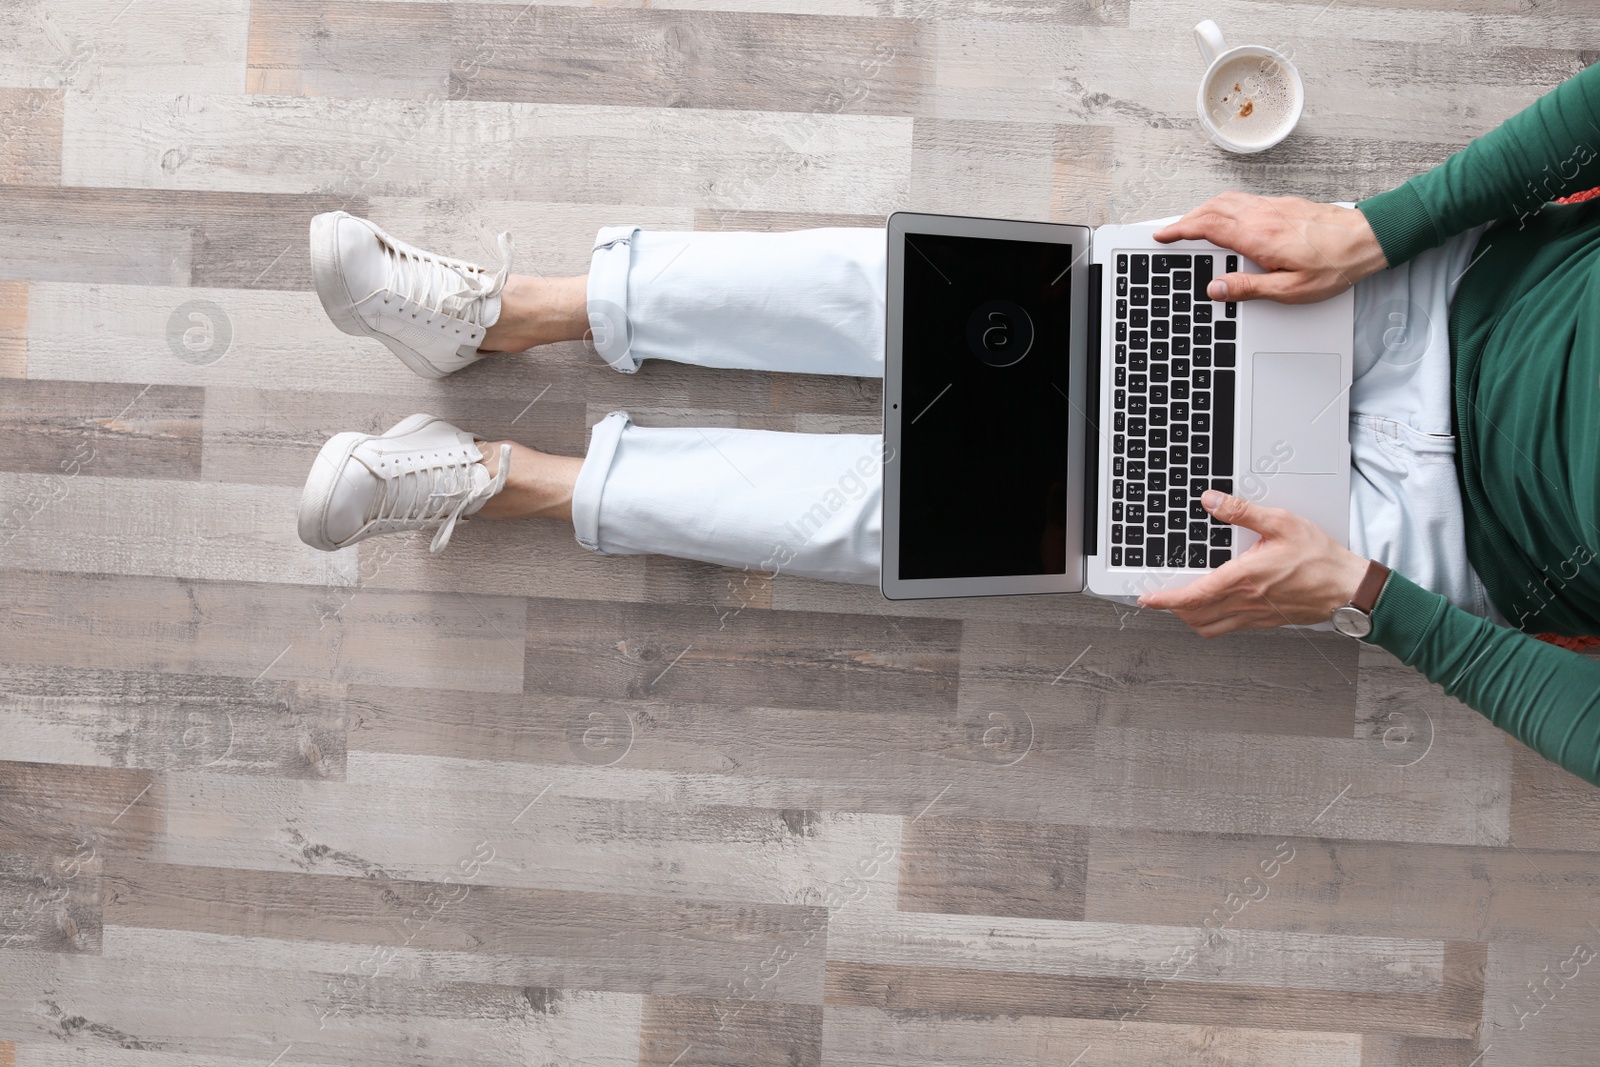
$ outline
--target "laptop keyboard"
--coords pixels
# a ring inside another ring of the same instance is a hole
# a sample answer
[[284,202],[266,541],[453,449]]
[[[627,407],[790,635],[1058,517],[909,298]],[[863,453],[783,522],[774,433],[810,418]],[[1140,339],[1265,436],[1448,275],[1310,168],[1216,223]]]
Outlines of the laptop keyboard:
[[[1114,361],[1112,379],[1110,565],[1172,569],[1207,569],[1221,566],[1233,558],[1233,528],[1210,517],[1199,501],[1206,488],[1233,492],[1237,308],[1234,302],[1212,302],[1206,295],[1217,256],[1191,253],[1118,253],[1113,280]],[[1224,273],[1238,271],[1238,256],[1227,255]]]

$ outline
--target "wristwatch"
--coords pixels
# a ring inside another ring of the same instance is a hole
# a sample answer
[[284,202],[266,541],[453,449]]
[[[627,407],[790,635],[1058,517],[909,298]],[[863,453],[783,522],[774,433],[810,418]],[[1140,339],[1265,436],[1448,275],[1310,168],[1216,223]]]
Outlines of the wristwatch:
[[1391,574],[1390,569],[1376,560],[1372,560],[1351,601],[1346,605],[1336,608],[1332,614],[1332,625],[1339,632],[1353,638],[1364,638],[1372,632],[1373,626],[1371,615]]

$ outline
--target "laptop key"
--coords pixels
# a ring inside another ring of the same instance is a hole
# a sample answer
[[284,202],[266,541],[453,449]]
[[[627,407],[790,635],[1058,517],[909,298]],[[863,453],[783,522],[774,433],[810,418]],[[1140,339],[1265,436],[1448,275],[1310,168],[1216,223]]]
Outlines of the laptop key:
[[1129,421],[1129,432],[1131,436],[1144,437],[1147,431],[1147,420],[1143,417],[1130,416]]
[[[1148,513],[1146,521],[1145,528],[1147,539],[1164,533],[1165,525],[1165,518],[1163,513],[1159,511]],[[1146,549],[1150,549],[1148,543]]]
[[1212,327],[1207,325],[1197,325],[1193,327],[1191,336],[1194,344],[1201,346],[1209,346],[1212,342]]
[[1189,464],[1191,473],[1198,478],[1202,478],[1209,474],[1209,457],[1196,454],[1190,459]]
[[1164,428],[1156,428],[1152,427],[1149,431],[1148,436],[1148,441],[1151,448],[1165,448],[1168,442],[1167,437],[1167,430]]
[[1128,461],[1128,479],[1136,481],[1142,481],[1145,479],[1147,468],[1145,461]]
[[1191,338],[1185,334],[1183,335],[1174,335],[1170,341],[1173,356],[1188,356],[1191,352]]
[[1169,378],[1169,368],[1167,363],[1163,362],[1153,362],[1150,371],[1150,380],[1154,383],[1165,383]]
[[1127,349],[1125,344],[1117,344],[1115,347],[1116,362],[1123,365],[1127,360]]
[[[1191,499],[1189,506],[1189,517],[1194,520],[1205,520],[1209,519],[1209,514],[1205,509],[1199,498],[1196,497]],[[1197,485],[1191,488],[1199,488]]]
[[1137,285],[1130,289],[1129,296],[1130,306],[1147,306],[1149,302],[1149,290],[1139,285]]
[[1131,256],[1131,270],[1130,275],[1134,285],[1144,285],[1149,279],[1150,258],[1148,254],[1137,253]]
[[1113,458],[1113,472],[1114,477],[1122,477],[1125,473],[1124,469],[1125,465],[1125,459],[1121,456],[1117,456]]
[[1191,362],[1189,358],[1176,357],[1171,362],[1171,375],[1175,378],[1188,378],[1191,372]]
[[1127,372],[1125,366],[1118,366],[1115,369],[1114,385],[1118,387],[1126,387]]
[[1237,255],[1227,255],[1226,260],[1225,273],[1234,273],[1238,272],[1239,266],[1239,260]]
[[1171,297],[1173,310],[1175,314],[1187,314],[1191,311],[1192,302],[1191,297],[1186,293],[1175,292]]
[[1190,255],[1185,253],[1165,253],[1154,256],[1156,271],[1165,272],[1190,266]]
[[1225,303],[1224,307],[1225,311],[1225,316],[1231,320],[1237,317],[1237,303],[1230,301]]
[[1213,437],[1217,444],[1213,457],[1213,474],[1230,477],[1233,473],[1233,458],[1235,426],[1235,370],[1216,370],[1215,402],[1213,413]]
[[[1168,458],[1170,463],[1174,466],[1187,466],[1189,457],[1187,446],[1180,444],[1174,444],[1170,446]],[[1178,408],[1182,405],[1172,405],[1171,410],[1173,419],[1178,419]]]
[[1147,565],[1153,567],[1161,566],[1165,555],[1166,541],[1164,536],[1147,537],[1145,548]]
[[1231,547],[1233,528],[1229,526],[1213,527],[1210,533],[1209,544],[1214,547]]
[[1148,491],[1152,493],[1165,492],[1167,487],[1166,471],[1160,470],[1150,470],[1143,479]]
[[1130,459],[1144,457],[1146,452],[1146,443],[1141,439],[1135,438],[1128,441],[1128,445],[1127,454]]
[[1194,281],[1193,294],[1196,301],[1207,299],[1206,291],[1213,276],[1213,256],[1206,254],[1199,254],[1194,257],[1193,269],[1194,273]]
[[1200,546],[1203,547],[1208,537],[1208,527],[1206,523],[1202,522],[1195,522],[1191,521],[1188,525],[1188,536],[1191,542],[1196,543]]
[[1213,312],[1211,303],[1197,303],[1194,308],[1192,314],[1193,321],[1198,324],[1211,324]]
[[1156,275],[1150,279],[1150,289],[1152,296],[1170,296],[1171,292],[1171,281],[1170,277],[1163,275]]
[[1122,543],[1123,531],[1122,525],[1118,524],[1113,524],[1111,528],[1111,541],[1114,545]]
[[1210,561],[1210,567],[1213,569],[1219,568],[1231,561],[1232,555],[1231,550],[1223,549],[1214,549],[1209,552]]
[[1170,385],[1171,395],[1174,400],[1188,400],[1190,396],[1190,380],[1186,377],[1180,377],[1171,381]]
[[1161,405],[1156,405],[1150,409],[1149,414],[1150,423],[1152,427],[1163,427],[1167,425],[1167,410],[1165,406]]
[[1136,394],[1127,402],[1126,409],[1129,415],[1133,416],[1145,414],[1147,409],[1147,398],[1141,394]]
[[[1133,547],[1128,547],[1124,554],[1125,565],[1132,567],[1141,567],[1143,564],[1143,554],[1141,548]],[[1113,554],[1115,560],[1116,549]]]
[[1207,433],[1210,429],[1210,413],[1197,411],[1191,417],[1190,422],[1192,430],[1197,433]]
[[1193,385],[1196,389],[1210,389],[1212,386],[1212,372],[1209,370],[1202,370],[1194,373],[1191,380]]
[[1128,270],[1128,254],[1118,254],[1116,258],[1116,269],[1119,274],[1125,274]]
[[1214,335],[1217,340],[1237,341],[1237,322],[1224,320],[1214,323]]
[[1133,527],[1142,527],[1145,517],[1145,510],[1144,505],[1136,503],[1129,503],[1126,507],[1126,520],[1129,525]]
[[1130,384],[1129,387],[1132,392],[1139,394],[1146,393],[1148,378],[1146,374],[1136,373],[1132,373],[1129,379]]
[[1119,319],[1124,319],[1128,317],[1128,305],[1126,299],[1117,299],[1115,302],[1115,316]]
[[1131,371],[1141,371],[1147,369],[1149,356],[1148,352],[1142,351],[1135,351],[1128,354],[1128,365]]
[[1168,397],[1168,387],[1164,384],[1152,384],[1149,395],[1151,403],[1158,404],[1163,404],[1167,403]]
[[1190,437],[1190,428],[1188,424],[1180,422],[1171,425],[1169,429],[1169,434],[1171,442],[1182,443],[1187,442]]
[[1194,367],[1207,367],[1211,366],[1212,360],[1212,349],[1204,347],[1197,347],[1192,350],[1192,359]]
[[[1126,339],[1131,350],[1146,350],[1148,347],[1148,337],[1147,333],[1140,331],[1135,331],[1129,333]],[[1119,331],[1124,327],[1124,323],[1118,323]]]
[[1188,481],[1188,474],[1187,465],[1185,464],[1180,466],[1176,465],[1170,468],[1168,476],[1169,485],[1176,487],[1186,485]]
[[1196,412],[1204,412],[1210,410],[1210,394],[1208,390],[1196,390],[1191,397],[1191,403]]
[[1180,543],[1183,539],[1182,534],[1186,531],[1187,523],[1186,513],[1180,510],[1168,512],[1167,523],[1169,532],[1177,532],[1180,536]]
[[1193,434],[1190,438],[1189,446],[1193,455],[1210,455],[1210,436],[1202,434]]
[[1118,342],[1123,342],[1127,340],[1127,327],[1125,322],[1118,321],[1115,326],[1115,337]]
[[1123,565],[1123,549],[1119,546],[1113,546],[1111,550],[1111,566],[1119,566]]
[[1125,482],[1120,479],[1114,479],[1112,487],[1112,497],[1119,500],[1124,496],[1125,486]]
[[1131,329],[1146,329],[1149,324],[1149,311],[1144,308],[1135,308],[1130,312],[1125,308],[1119,309],[1119,315],[1125,315]]
[[1126,488],[1126,497],[1131,502],[1143,502],[1145,498],[1144,487],[1142,483],[1134,482],[1129,482]]
[[[1123,454],[1125,448],[1126,440],[1125,436],[1122,432],[1117,432],[1114,437],[1114,452],[1119,455]],[[1117,412],[1115,417],[1116,419],[1116,430],[1121,431],[1125,429],[1125,415],[1121,412]]]
[[1234,367],[1236,362],[1236,344],[1227,342],[1219,342],[1214,346],[1216,366],[1227,368]]
[[1168,459],[1166,451],[1151,451],[1147,457],[1147,461],[1150,467],[1164,469],[1168,464]]
[[1116,278],[1115,285],[1115,295],[1118,297],[1126,297],[1128,292],[1128,278],[1124,275],[1120,275]]
[[1171,301],[1165,298],[1152,300],[1150,307],[1151,314],[1158,317],[1168,317],[1171,313]]
[[1112,502],[1112,518],[1114,522],[1120,522],[1123,517],[1124,504],[1119,499]]
[[1183,487],[1169,489],[1167,492],[1167,505],[1169,509],[1181,511],[1186,506],[1187,492]]
[[1169,322],[1165,319],[1155,319],[1150,324],[1150,334],[1153,339],[1165,339],[1170,336],[1169,329]]
[[1182,533],[1168,534],[1166,564],[1170,568],[1180,568],[1185,565],[1186,551],[1186,544]]
[[1164,361],[1169,358],[1169,344],[1165,341],[1153,341],[1150,348],[1150,358],[1154,361]]
[[1233,482],[1231,477],[1213,478],[1211,486],[1221,492],[1228,494],[1232,494],[1233,490]]
[[1177,315],[1170,320],[1171,330],[1174,335],[1188,335],[1191,328],[1191,324],[1190,317],[1186,315]]
[[1178,270],[1173,272],[1172,279],[1172,284],[1175,291],[1184,292],[1190,291],[1193,284],[1193,278],[1191,272],[1184,270]]

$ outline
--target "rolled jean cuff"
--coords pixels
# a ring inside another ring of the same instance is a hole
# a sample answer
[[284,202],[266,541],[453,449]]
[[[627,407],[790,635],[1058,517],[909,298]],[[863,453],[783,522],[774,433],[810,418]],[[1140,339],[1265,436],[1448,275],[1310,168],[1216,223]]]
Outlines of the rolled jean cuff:
[[592,257],[587,290],[587,310],[592,342],[598,354],[619,372],[632,374],[639,369],[640,360],[633,355],[633,329],[628,307],[628,281],[632,260],[632,243],[640,228],[636,226],[602,227],[597,235]]
[[593,427],[589,447],[574,486],[572,509],[573,522],[576,538],[581,547],[600,553],[599,532],[601,497],[623,432],[632,422],[624,411],[614,411]]

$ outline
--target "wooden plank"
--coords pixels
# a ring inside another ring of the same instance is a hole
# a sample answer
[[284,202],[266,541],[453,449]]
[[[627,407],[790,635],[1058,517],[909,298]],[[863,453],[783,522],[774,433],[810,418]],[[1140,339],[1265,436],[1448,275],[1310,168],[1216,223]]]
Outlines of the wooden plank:
[[900,911],[990,915],[1073,921],[1084,919],[1085,833],[1081,828],[999,821],[927,817],[909,823],[904,832],[897,906]]
[[910,207],[918,211],[1028,219],[1047,219],[1050,212],[1057,137],[1054,125],[990,121],[982,122],[919,118],[914,129]]
[[1593,786],[1508,737],[1512,750],[1511,842],[1520,849],[1539,849],[1600,851],[1600,795]]
[[63,144],[64,94],[57,89],[40,87],[28,88],[0,87],[0,185],[57,184],[61,181],[60,163]]
[[822,1006],[748,1001],[717,1001],[686,997],[646,997],[641,1015],[639,1064],[643,1067],[712,1067],[735,1063],[764,1064],[782,1063],[794,1067],[821,1067],[824,1018]]
[[1336,642],[1327,635],[1281,631],[1222,642],[1200,642],[1189,632],[1165,627],[1138,643],[1128,641],[1121,630],[1107,626],[1071,627],[973,621],[963,624],[962,703],[975,707],[990,703],[1102,724],[1165,730],[1192,730],[1350,738],[1357,696],[1357,650],[1350,641]]
[[389,98],[441,98],[447,92],[451,45],[450,6],[425,3],[339,2],[335,0],[290,0],[272,5],[251,5],[246,92],[257,94],[293,96],[336,96]]
[[1245,1067],[1292,1063],[1309,1067],[1358,1067],[1361,1050],[1360,1035],[1205,1025],[1136,1024],[1119,1030],[1116,1023],[1042,1017],[954,1013],[890,1012],[868,1007],[837,1007],[828,1010],[823,1053],[826,1062],[847,1067],[993,1067],[1024,1062],[1070,1063],[1073,1057],[1107,1067],[1173,1067],[1207,1060]]
[[347,195],[251,196],[202,190],[58,188],[51,186],[18,186],[5,190],[11,235],[30,234],[30,245],[16,244],[16,254],[0,265],[0,272],[39,281],[305,290],[312,288],[307,239],[308,219],[317,212],[342,208],[364,215],[369,209],[364,197]]
[[[547,200],[864,213],[890,211],[904,202],[910,163],[911,120],[900,117],[664,108],[651,113],[652,138],[639,139],[637,110],[610,106],[444,100],[419,107],[413,102],[233,95],[83,94],[67,100],[61,180],[76,185],[306,194],[333,189],[337,195],[432,195],[517,197],[533,187]],[[521,146],[540,143],[541,151],[530,154]],[[462,152],[463,136],[476,146]]]
[[1102,727],[1096,731],[1095,746],[1100,770],[1094,814],[1083,820],[1106,826],[1144,826],[1217,833],[1310,834],[1328,837],[1470,845],[1503,845],[1509,836],[1510,756],[1489,726],[1486,734],[1476,724],[1451,722],[1465,734],[1450,746],[1436,744],[1433,755],[1403,772],[1381,760],[1381,743],[1335,739],[1211,734],[1201,746],[1181,733]]
[[28,953],[15,953],[15,965],[0,971],[0,1026],[20,1039],[25,1062],[60,1064],[106,1063],[122,1067],[242,1067],[278,1056],[375,1066],[388,1063],[521,1065],[529,1062],[574,1062],[592,1055],[597,1066],[620,1067],[637,1061],[639,996],[548,989],[533,983],[459,981],[448,974],[366,977],[383,957],[367,946],[346,954],[347,976],[336,963],[321,974],[295,967],[249,967],[251,941],[235,938],[233,957],[192,963],[163,957],[158,945],[146,954],[104,958]]
[[[567,782],[535,772],[514,789],[484,789],[452,778],[434,785],[438,759],[367,761],[353,779],[337,786],[287,793],[280,783],[261,777],[247,780],[203,767],[182,773],[183,796],[169,805],[162,856],[173,863],[210,867],[439,881],[452,875],[464,841],[493,856],[475,879],[480,884],[579,893],[589,892],[710,901],[797,905],[824,901],[844,892],[866,871],[883,872],[892,899],[892,874],[883,866],[900,839],[896,816],[693,803],[666,805],[645,799],[569,794]],[[595,759],[585,770],[606,766]]]
[[960,1013],[1055,1017],[1113,1022],[1124,1028],[1147,1024],[1210,1025],[1225,1017],[1230,1025],[1282,1031],[1367,1032],[1382,1028],[1398,1037],[1417,1036],[1439,1040],[1465,1040],[1475,1035],[1483,998],[1484,945],[1452,942],[1445,945],[1446,981],[1438,993],[1395,993],[1165,980],[1166,969],[1132,979],[1050,975],[1020,972],[987,974],[978,983],[970,970],[934,967],[896,966],[832,960],[828,961],[826,1003],[831,1006],[872,1007],[891,1012]]
[[745,211],[700,209],[695,211],[693,229],[699,231],[765,232],[783,232],[802,229],[826,227],[857,227],[882,228],[886,223],[886,216],[871,214],[813,214],[785,211]]
[[847,909],[834,911],[828,927],[827,959],[893,966],[935,966],[983,973],[1021,973],[1139,980],[1176,957],[1186,964],[1173,982],[1269,985],[1281,988],[1436,994],[1443,988],[1445,973],[1443,943],[1431,940],[1312,935],[1282,931],[1220,930],[1213,933],[1192,928],[1060,921],[1022,918],[874,911]]
[[195,677],[150,672],[0,666],[0,749],[16,760],[151,770],[195,769],[278,778],[340,778],[344,774],[346,731],[343,690],[307,684]]
[[131,13],[117,0],[78,0],[51,8],[47,15],[30,6],[12,6],[0,13],[0,84],[78,90],[100,87],[119,89],[133,87],[179,91],[208,92],[235,90],[242,83],[249,0],[223,0],[199,9],[180,0],[141,0],[140,7]]
[[585,10],[554,6],[515,8],[499,5],[449,5],[455,17],[455,44],[449,82],[452,98],[597,104],[657,108],[729,108],[811,113],[899,115],[919,113],[922,90],[931,75],[918,21],[798,15],[640,10]]
[[1206,922],[1250,929],[1295,929],[1313,933],[1427,937],[1492,941],[1529,939],[1549,923],[1564,927],[1582,925],[1592,904],[1592,855],[1531,848],[1489,848],[1417,843],[1341,841],[1294,836],[1278,837],[1117,829],[1094,831],[1089,838],[1085,917],[1101,921],[1196,925]]
[[751,625],[720,630],[712,613],[665,605],[629,605],[530,598],[528,620],[528,691],[731,704],[754,703],[826,708],[909,700],[929,713],[952,708],[955,693],[959,634],[953,626],[925,620],[891,620],[912,644],[904,653],[887,651],[884,620],[865,616],[832,616],[808,613],[745,611]]
[[200,463],[200,414],[204,395],[201,389],[167,386],[136,388],[130,385],[33,379],[9,384],[0,403],[0,470],[37,474],[188,479],[198,478]]
[[301,492],[295,489],[139,478],[108,478],[93,474],[90,465],[79,475],[0,474],[0,508],[17,519],[5,536],[7,566],[29,569],[165,576],[222,581],[294,582],[310,585],[348,586],[356,577],[356,553],[322,553],[301,543],[293,523]]
[[27,377],[28,297],[28,286],[26,282],[0,281],[0,378],[18,379]]
[[518,692],[523,674],[523,600],[512,597],[413,594],[372,591],[350,598],[337,589],[287,585],[207,582],[155,577],[101,577],[7,571],[0,603],[0,659],[14,663],[83,668],[109,664],[117,668],[240,678],[345,683],[423,684],[469,691]]
[[[476,884],[460,874],[452,884],[411,882],[378,877],[333,877],[120,862],[107,866],[107,924],[306,941],[326,940],[373,946],[403,945],[414,950],[493,954],[516,983],[665,995],[722,996],[747,964],[759,963],[778,942],[794,946],[792,957],[769,984],[753,989],[753,998],[821,1003],[822,938],[803,944],[805,931],[821,919],[818,909],[524,889]],[[477,839],[460,841],[459,858],[472,859]]]

